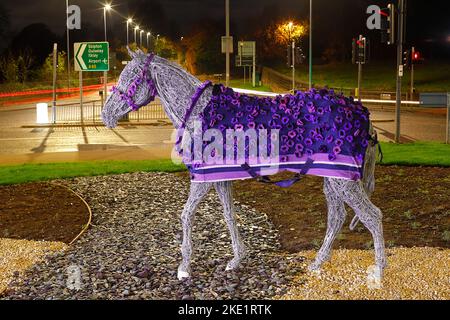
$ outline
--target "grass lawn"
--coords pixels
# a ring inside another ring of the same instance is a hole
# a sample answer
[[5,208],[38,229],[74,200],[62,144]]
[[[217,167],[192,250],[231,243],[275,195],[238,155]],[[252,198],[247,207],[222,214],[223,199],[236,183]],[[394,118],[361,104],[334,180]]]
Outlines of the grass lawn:
[[[89,176],[119,174],[144,171],[145,172],[153,172],[157,171],[166,172],[178,172],[186,169],[183,165],[174,165],[171,160],[145,160],[143,161],[98,161],[67,163],[35,164],[28,164],[16,166],[0,166],[0,184],[13,184],[49,180],[61,178],[69,178],[81,176]],[[450,167],[450,145],[424,142],[418,143],[397,145],[392,143],[382,143],[382,148],[384,156],[383,165],[427,166]]]
[[[430,92],[434,91],[441,92],[446,92],[450,90],[450,63],[446,62],[431,61],[427,61],[423,64],[415,66],[415,88],[420,92]],[[313,83],[321,87],[327,85],[334,88],[353,89],[357,86],[357,66],[349,63],[338,63],[340,64],[316,65],[313,66]],[[376,62],[375,61],[363,66],[363,71],[362,90],[376,90],[395,91],[396,85],[396,61]],[[308,82],[308,65],[296,66],[296,78],[301,81]],[[402,86],[405,90],[409,90],[410,86],[410,70],[406,69]],[[282,64],[273,68],[291,77],[291,69]]]

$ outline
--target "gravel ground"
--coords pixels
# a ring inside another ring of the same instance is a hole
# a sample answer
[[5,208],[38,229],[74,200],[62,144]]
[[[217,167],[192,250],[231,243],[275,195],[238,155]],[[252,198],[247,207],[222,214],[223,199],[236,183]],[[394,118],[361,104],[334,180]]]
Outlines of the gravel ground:
[[29,268],[34,264],[43,260],[45,256],[53,252],[67,249],[67,247],[64,243],[58,242],[30,241],[26,240],[0,239],[0,294],[6,290],[9,282],[16,277],[20,276],[23,272]]
[[[199,207],[193,232],[194,252],[192,280],[181,282],[176,279],[176,271],[180,261],[181,229],[179,218],[188,193],[188,181],[175,175],[160,173],[137,173],[115,176],[78,178],[59,182],[68,186],[83,196],[93,210],[93,225],[86,234],[67,251],[51,255],[44,261],[36,264],[22,277],[16,277],[11,283],[7,299],[236,299],[268,299],[286,293],[290,282],[305,270],[302,256],[282,253],[277,232],[266,216],[244,205],[235,204],[243,237],[250,251],[249,256],[238,271],[224,272],[226,264],[232,256],[229,235],[222,214],[221,206],[215,192],[211,192]],[[72,265],[80,269],[80,290],[70,289],[67,285],[68,271]]]
[[[332,262],[325,264],[322,271],[317,274],[311,273],[300,275],[294,281],[291,289],[280,299],[309,300],[348,300],[375,299],[402,300],[450,300],[450,249],[428,248],[396,248],[387,250],[388,260],[388,267],[385,271],[384,278],[380,289],[369,289],[367,283],[367,270],[373,263],[373,252],[361,250],[333,250]],[[312,251],[299,252],[299,256],[311,259],[316,253]]]

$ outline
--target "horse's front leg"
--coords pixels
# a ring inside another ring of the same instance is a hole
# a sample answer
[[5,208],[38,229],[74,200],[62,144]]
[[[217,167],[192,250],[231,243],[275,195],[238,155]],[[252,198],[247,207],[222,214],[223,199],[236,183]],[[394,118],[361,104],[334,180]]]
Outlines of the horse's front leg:
[[223,214],[231,235],[232,245],[234,254],[234,258],[227,264],[226,271],[236,269],[239,265],[241,261],[245,256],[246,252],[246,248],[241,239],[237,226],[236,222],[233,202],[232,189],[232,182],[226,181],[228,182],[218,182],[214,184],[216,190],[222,203],[223,207]]
[[190,277],[190,267],[192,251],[192,229],[194,221],[194,216],[197,208],[199,204],[206,195],[210,189],[212,185],[211,183],[195,183],[191,182],[190,191],[189,197],[186,203],[183,211],[181,217],[182,226],[183,230],[183,239],[181,248],[182,256],[182,262],[178,269],[178,279],[182,280]]
[[343,199],[331,186],[328,178],[324,178],[324,186],[323,190],[326,197],[328,210],[328,218],[326,235],[322,246],[318,252],[315,260],[309,267],[309,271],[316,271],[320,269],[323,263],[330,259],[331,251],[333,243],[336,237],[339,233],[345,221],[346,216],[346,212]]

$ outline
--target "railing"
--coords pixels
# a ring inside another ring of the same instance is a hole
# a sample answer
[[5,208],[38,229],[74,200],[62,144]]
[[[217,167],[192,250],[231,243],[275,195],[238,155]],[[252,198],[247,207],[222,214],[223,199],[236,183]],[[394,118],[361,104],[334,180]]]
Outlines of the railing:
[[[55,116],[56,123],[94,123],[101,122],[102,102],[101,100],[96,100],[92,101],[83,102],[83,106],[81,109],[79,103],[61,104],[57,104],[56,109],[56,118]],[[150,104],[139,109],[138,111],[129,113],[128,118],[129,121],[137,122],[153,120],[168,120],[162,105],[159,101],[155,101]]]

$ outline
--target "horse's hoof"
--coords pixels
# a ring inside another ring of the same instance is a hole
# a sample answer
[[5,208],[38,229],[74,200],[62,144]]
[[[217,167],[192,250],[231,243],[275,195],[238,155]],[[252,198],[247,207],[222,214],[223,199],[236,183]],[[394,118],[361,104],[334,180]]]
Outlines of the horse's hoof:
[[183,280],[188,279],[190,278],[190,274],[189,273],[184,271],[178,270],[178,276],[177,274],[178,280],[182,281]]
[[321,263],[319,263],[315,261],[316,262],[311,263],[307,268],[309,272],[318,273],[320,273],[321,267]]
[[367,287],[370,289],[380,289],[382,288],[383,268],[379,266],[370,266],[367,270]]

